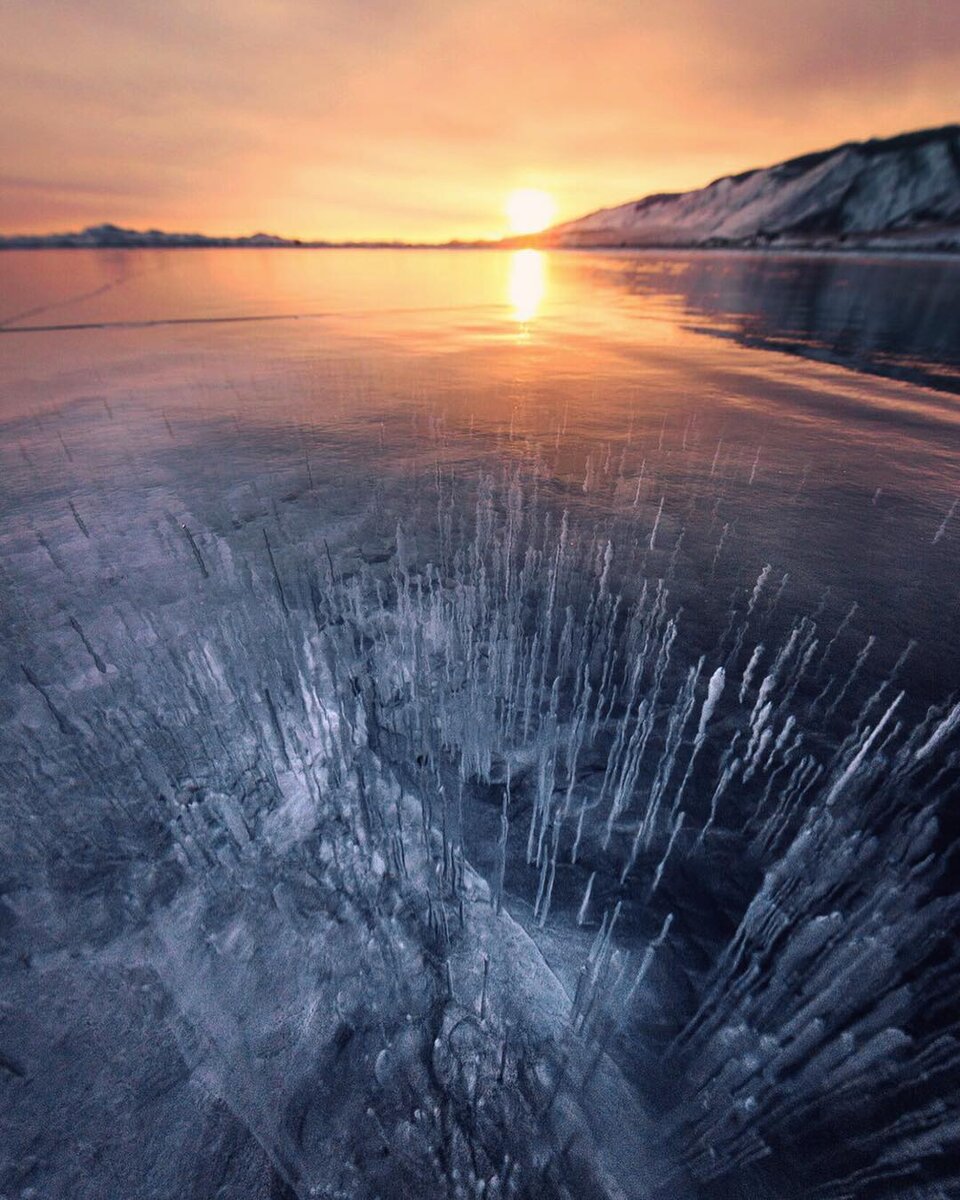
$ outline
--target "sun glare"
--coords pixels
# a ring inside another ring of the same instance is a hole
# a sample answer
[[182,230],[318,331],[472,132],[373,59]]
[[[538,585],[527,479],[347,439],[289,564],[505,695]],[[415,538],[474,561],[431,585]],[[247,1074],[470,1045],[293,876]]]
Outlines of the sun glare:
[[515,235],[533,234],[544,230],[554,221],[556,210],[555,202],[549,194],[538,189],[524,188],[515,190],[508,195],[505,206],[505,211],[511,233]]

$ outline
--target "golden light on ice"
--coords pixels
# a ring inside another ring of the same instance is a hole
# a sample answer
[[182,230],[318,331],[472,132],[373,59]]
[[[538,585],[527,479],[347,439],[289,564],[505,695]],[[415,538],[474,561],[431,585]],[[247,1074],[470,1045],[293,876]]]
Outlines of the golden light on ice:
[[517,322],[526,323],[532,320],[537,314],[545,294],[546,286],[544,255],[539,251],[532,249],[525,249],[512,252],[510,258],[508,285],[508,295],[513,317]]
[[547,193],[538,189],[524,188],[515,190],[508,195],[505,205],[505,210],[511,234],[518,235],[537,233],[547,228],[555,219],[556,205],[552,197]]

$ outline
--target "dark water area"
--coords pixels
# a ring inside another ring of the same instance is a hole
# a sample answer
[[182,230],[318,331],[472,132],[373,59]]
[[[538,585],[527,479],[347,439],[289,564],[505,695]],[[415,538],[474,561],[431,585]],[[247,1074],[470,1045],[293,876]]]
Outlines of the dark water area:
[[748,254],[195,250],[8,253],[0,257],[0,829],[0,1130],[0,1193],[15,1196],[383,1196],[940,1197],[957,1184],[960,1079],[955,1029],[960,651],[960,262]]

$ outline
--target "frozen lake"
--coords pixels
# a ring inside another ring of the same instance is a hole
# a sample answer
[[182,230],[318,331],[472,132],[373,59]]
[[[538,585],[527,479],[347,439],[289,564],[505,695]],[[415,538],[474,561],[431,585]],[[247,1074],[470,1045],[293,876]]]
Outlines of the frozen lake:
[[783,255],[455,251],[74,251],[0,255],[0,785],[0,1195],[32,1197],[593,1196],[809,1197],[943,1195],[959,1161],[955,910],[960,662],[960,261]]
[[[315,486],[336,488],[341,508],[363,508],[372,482],[400,490],[439,459],[458,477],[539,456],[556,487],[574,487],[597,513],[619,506],[646,462],[640,500],[660,502],[688,530],[683,551],[698,572],[724,524],[730,528],[712,578],[723,592],[766,563],[791,577],[783,601],[809,610],[829,586],[835,605],[859,601],[862,629],[918,639],[917,671],[926,649],[936,648],[929,686],[949,692],[957,680],[940,675],[957,659],[958,620],[950,523],[934,549],[933,539],[957,495],[960,367],[959,267],[949,260],[881,261],[839,257],[438,252],[213,252],[15,252],[4,256],[0,300],[5,509],[9,521],[24,520],[38,487],[130,506],[130,519],[149,512],[149,483],[157,471],[192,504],[223,503],[226,490],[264,473],[281,489],[298,487],[308,457]],[[581,490],[591,457],[598,486]],[[603,469],[623,486],[600,486]]]

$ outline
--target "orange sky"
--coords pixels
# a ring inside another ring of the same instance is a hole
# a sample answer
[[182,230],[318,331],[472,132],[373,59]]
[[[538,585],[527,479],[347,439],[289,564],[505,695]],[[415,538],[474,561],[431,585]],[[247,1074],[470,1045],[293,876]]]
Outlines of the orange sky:
[[960,120],[960,5],[943,0],[387,0],[2,0],[0,12],[0,231],[25,232],[72,229],[107,220],[130,226],[236,234],[265,230],[300,237],[440,239],[498,234],[504,230],[503,201],[510,189],[530,185],[554,194],[561,219],[656,191],[699,186],[714,177],[852,139]]

